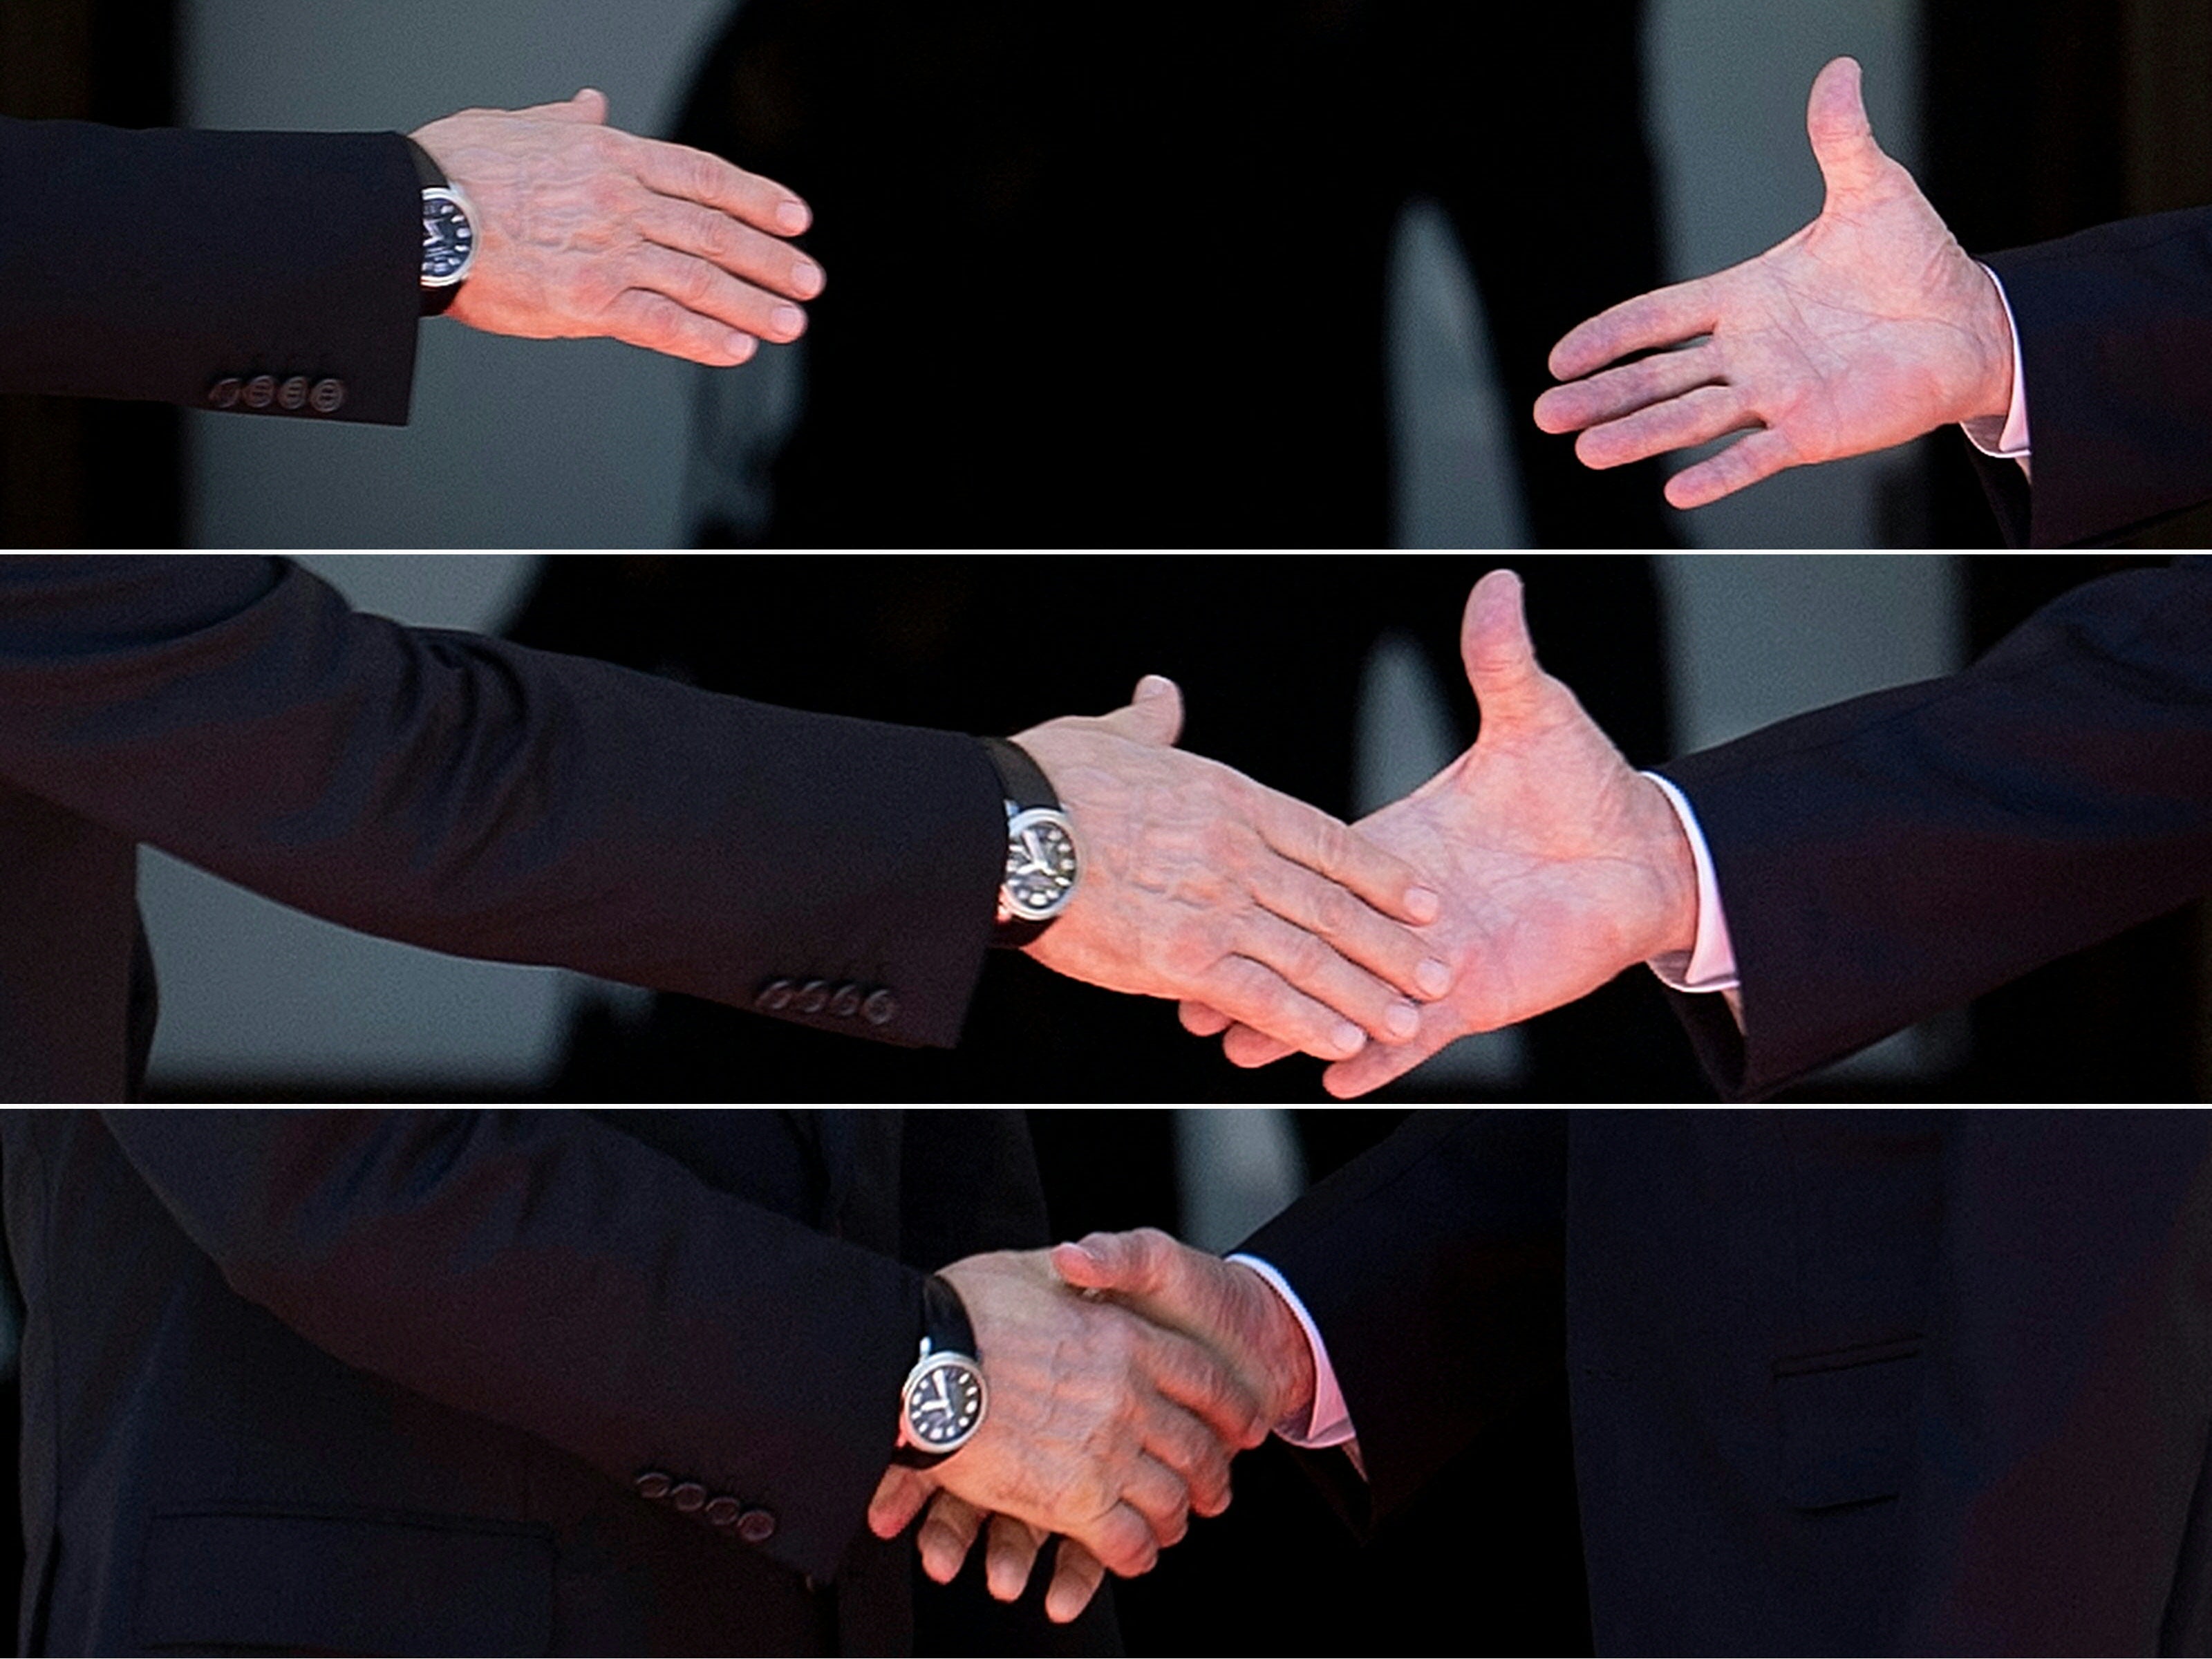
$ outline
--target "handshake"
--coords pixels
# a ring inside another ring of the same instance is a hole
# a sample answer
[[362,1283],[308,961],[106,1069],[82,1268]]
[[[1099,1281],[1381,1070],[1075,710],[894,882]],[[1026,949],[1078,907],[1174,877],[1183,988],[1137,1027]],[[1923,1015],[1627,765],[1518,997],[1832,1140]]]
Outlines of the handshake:
[[[1476,585],[1463,615],[1462,653],[1483,716],[1476,745],[1413,794],[1350,828],[1170,746],[1179,719],[1173,688],[1151,682],[1131,707],[1102,720],[1056,720],[1019,739],[1050,776],[1086,849],[1083,881],[1060,920],[1027,947],[1048,964],[1120,989],[1182,996],[1185,1027],[1223,1040],[1232,1061],[1259,1066],[1299,1048],[1332,1060],[1327,1086],[1347,1097],[1381,1085],[1460,1036],[1520,1020],[1583,995],[1636,962],[1692,949],[1698,880],[1686,835],[1661,787],[1632,770],[1566,688],[1537,666],[1514,573],[1497,570]],[[1134,1576],[1230,1498],[1230,1458],[1279,1427],[1310,1433],[1322,1363],[1303,1316],[1261,1273],[1148,1231],[1094,1237],[1046,1252],[972,1256],[942,1270],[969,1328],[932,1334],[904,1395],[902,1459],[882,1480],[868,1517],[878,1536],[895,1538],[927,1511],[916,1539],[927,1571],[949,1583],[988,1526],[987,1582],[1000,1600],[1019,1597],[1049,1536],[1060,1534],[1046,1611],[1061,1623],[1080,1614],[1108,1571]]]
[[[892,1467],[873,1496],[868,1522],[878,1536],[894,1539],[927,1510],[916,1540],[925,1570],[939,1583],[951,1583],[988,1525],[986,1579],[994,1597],[1009,1602],[1023,1595],[1047,1539],[1061,1534],[1044,1606],[1055,1623],[1080,1615],[1109,1571],[1127,1577],[1145,1572],[1187,1532],[1188,1515],[1217,1516],[1229,1506],[1231,1456],[1260,1443],[1278,1423],[1302,1426],[1316,1397],[1316,1360],[1299,1318],[1257,1271],[1191,1249],[1162,1233],[1149,1230],[1093,1237],[1047,1251],[972,1256],[942,1271],[969,1313],[988,1401],[953,1454],[927,1468]],[[902,1437],[911,1444],[915,1417],[929,1410],[928,1383],[910,1383]],[[932,1376],[926,1357],[915,1376]]]
[[1340,1098],[1364,1094],[1406,1072],[1457,1038],[1517,1022],[1582,997],[1637,963],[1692,951],[1697,934],[1698,882],[1692,846],[1663,788],[1632,769],[1566,687],[1539,667],[1522,613],[1520,579],[1501,569],[1475,586],[1462,617],[1462,655],[1482,715],[1475,744],[1420,788],[1352,826],[1172,746],[1181,723],[1179,696],[1165,680],[1146,680],[1132,705],[1101,720],[1056,720],[1018,737],[1056,791],[1081,854],[1080,877],[1063,911],[1024,949],[1052,969],[1109,988],[1179,1000],[1186,1030],[1221,1039],[1231,1061],[1251,1068],[1301,1051],[1330,1061],[1324,1085]]

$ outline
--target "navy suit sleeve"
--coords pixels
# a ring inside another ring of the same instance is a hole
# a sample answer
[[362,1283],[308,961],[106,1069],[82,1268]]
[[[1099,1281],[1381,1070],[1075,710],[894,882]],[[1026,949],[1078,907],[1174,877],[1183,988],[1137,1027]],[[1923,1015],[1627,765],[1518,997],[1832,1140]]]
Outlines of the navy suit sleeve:
[[988,945],[1003,851],[1002,799],[992,763],[972,738],[787,711],[592,662],[354,612],[328,585],[281,559],[75,557],[0,562],[0,777],[133,840],[150,843],[280,902],[360,930],[461,955],[548,964],[744,1006],[779,978],[856,986],[861,996],[789,1014],[824,1028],[920,1045],[955,1042]]
[[653,1470],[773,1510],[779,1522],[769,1552],[790,1568],[829,1581],[859,1529],[896,1437],[897,1396],[921,1323],[919,1273],[708,1187],[679,1164],[580,1112],[109,1112],[106,1127],[171,1215],[234,1290],[336,1358],[445,1404],[531,1433],[580,1456],[624,1486]]
[[[2011,301],[2020,333],[2033,445],[2033,482],[2025,526],[2027,543],[2038,548],[2109,544],[2157,520],[2212,499],[2212,208],[2122,221],[2063,240],[1989,257]],[[2020,540],[2018,516],[1999,503],[2011,539]]]
[[1470,1442],[1560,1371],[1565,1344],[1564,1236],[1568,1134],[1563,1113],[1421,1111],[1392,1138],[1325,1181],[1240,1248],[1273,1265],[1297,1293],[1322,1334],[1355,1425],[1367,1477],[1364,1488],[1335,1480],[1356,1526],[1399,1508]]
[[2090,583],[2045,608],[1967,672],[1816,711],[1665,768],[1690,799],[1711,848],[1741,975],[1744,1027],[1741,1042],[1715,998],[1690,999],[1692,1034],[1725,1092],[1756,1097],[1927,1016],[2212,890],[2212,561],[2195,560]]
[[404,141],[397,134],[291,134],[125,131],[80,122],[0,120],[0,390],[207,404],[212,388],[261,376],[338,387],[338,398],[270,401],[268,413],[400,424],[408,417],[421,300],[419,184]]

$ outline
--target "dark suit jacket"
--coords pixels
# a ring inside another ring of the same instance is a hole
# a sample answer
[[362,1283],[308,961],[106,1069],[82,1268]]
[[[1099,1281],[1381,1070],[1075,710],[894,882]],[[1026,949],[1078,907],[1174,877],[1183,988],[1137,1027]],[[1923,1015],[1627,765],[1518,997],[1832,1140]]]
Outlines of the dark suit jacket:
[[405,142],[397,134],[267,134],[119,130],[82,122],[0,119],[0,391],[152,399],[250,409],[239,394],[257,376],[339,387],[337,409],[278,398],[264,405],[268,414],[398,423],[407,419],[421,302],[419,184]]
[[147,842],[271,897],[347,926],[461,955],[553,964],[749,1007],[771,986],[822,988],[780,1012],[824,1029],[916,1044],[953,1042],[988,944],[1004,844],[1002,796],[988,758],[971,738],[781,710],[606,665],[354,613],[326,584],[278,559],[70,557],[0,562],[0,1098],[118,1099],[135,1086],[151,1030],[152,984],[134,906],[137,842]]
[[[1595,1639],[1605,1653],[2204,1652],[2212,1635],[2212,1118],[2196,1113],[1712,1112],[1430,1114],[1312,1193],[1246,1246],[1280,1267],[1316,1318],[1345,1390],[1372,1485],[1336,1480],[1358,1510],[1386,1514],[1565,1363]],[[1469,1491],[1467,1502],[1513,1504],[1511,1492]]]
[[[890,1453],[898,1390],[921,1329],[919,1272],[975,1249],[1042,1243],[1045,1215],[1020,1113],[562,1112],[9,1112],[3,1122],[8,1236],[28,1308],[23,1352],[26,1652],[289,1650],[373,1653],[896,1652],[914,1638],[912,1545],[873,1540],[862,1516]],[[965,1626],[959,1650],[1047,1650],[1054,1640],[1037,1617]],[[1108,1611],[1075,1644],[1111,1639]]]
[[2046,607],[1965,672],[1820,709],[1663,768],[1690,799],[1711,849],[1741,979],[1743,1036],[1716,997],[1678,1000],[1711,1072],[1728,1093],[1756,1097],[1940,1009],[1959,1004],[2049,961],[2212,891],[2212,560],[2192,558],[2085,585]]
[[2008,538],[2014,544],[2047,547],[2108,544],[2212,496],[2212,207],[2124,221],[2052,242],[1990,256],[1987,262],[2002,278],[2019,328],[2033,444],[2033,490],[2009,461],[1984,468]]

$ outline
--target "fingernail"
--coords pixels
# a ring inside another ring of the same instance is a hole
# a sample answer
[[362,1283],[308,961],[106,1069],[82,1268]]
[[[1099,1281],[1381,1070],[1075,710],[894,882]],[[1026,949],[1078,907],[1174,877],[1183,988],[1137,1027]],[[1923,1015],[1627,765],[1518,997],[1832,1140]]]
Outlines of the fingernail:
[[820,267],[809,261],[794,262],[790,280],[793,287],[799,292],[802,297],[811,299],[822,290],[823,274]]
[[776,222],[780,228],[789,234],[796,234],[805,230],[811,222],[811,212],[803,204],[787,200],[779,205],[775,214]]
[[1383,1019],[1385,1029],[1393,1038],[1402,1041],[1412,1037],[1418,1030],[1419,1021],[1418,1011],[1409,1003],[1395,1002],[1386,1010]]
[[804,313],[796,307],[789,305],[779,305],[773,311],[770,320],[773,329],[780,334],[795,337],[804,329],[805,319]]
[[1140,699],[1147,699],[1164,695],[1173,690],[1173,683],[1163,676],[1147,674],[1141,678],[1136,689],[1135,696]]
[[1365,1044],[1365,1034],[1355,1024],[1347,1021],[1340,1023],[1333,1034],[1334,1046],[1345,1057],[1355,1054]]
[[748,361],[757,349],[758,343],[754,337],[733,331],[727,337],[727,349],[738,362]]
[[1432,958],[1423,961],[1414,974],[1417,987],[1424,994],[1431,998],[1441,997],[1449,990],[1453,982],[1452,973],[1448,964],[1438,959]]
[[1441,903],[1440,896],[1431,889],[1417,886],[1407,890],[1405,898],[1406,910],[1416,921],[1424,923],[1432,921],[1440,914]]

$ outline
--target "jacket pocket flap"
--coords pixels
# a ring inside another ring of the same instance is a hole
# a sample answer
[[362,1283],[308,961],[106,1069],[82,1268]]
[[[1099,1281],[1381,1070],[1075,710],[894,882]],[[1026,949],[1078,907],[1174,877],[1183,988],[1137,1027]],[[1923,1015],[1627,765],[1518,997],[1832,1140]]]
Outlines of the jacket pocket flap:
[[1916,1397],[1922,1373],[1920,1343],[1915,1340],[1778,1362],[1774,1374],[1774,1394],[1780,1444],[1780,1486],[1784,1500],[1798,1510],[1817,1510],[1895,1498],[1902,1492],[1912,1462]]
[[151,1524],[141,1575],[137,1636],[145,1647],[252,1647],[382,1654],[521,1655],[545,1653],[550,1644],[554,1559],[547,1530],[453,1518],[258,1511],[156,1515]]

